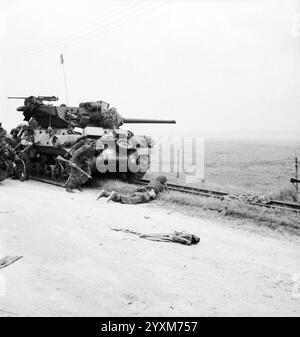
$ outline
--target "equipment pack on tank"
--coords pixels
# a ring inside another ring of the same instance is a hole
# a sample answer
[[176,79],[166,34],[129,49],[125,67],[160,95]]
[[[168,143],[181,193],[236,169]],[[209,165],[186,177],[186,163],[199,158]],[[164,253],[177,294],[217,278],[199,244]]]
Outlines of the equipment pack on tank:
[[95,143],[95,154],[90,164],[92,174],[99,173],[103,174],[112,173],[116,174],[123,180],[131,181],[141,179],[150,167],[150,155],[154,142],[150,136],[142,135],[134,135],[131,131],[121,128],[124,123],[177,123],[173,120],[137,119],[123,118],[114,107],[103,101],[80,103],[78,108],[64,105],[56,106],[51,103],[59,99],[54,96],[31,96],[29,97],[8,97],[15,99],[24,99],[24,105],[16,109],[22,111],[27,125],[19,125],[19,134],[24,155],[23,159],[26,166],[27,175],[57,182],[59,184],[64,184],[69,175],[69,169],[66,163],[57,158],[70,159],[70,148],[83,138],[93,139]]

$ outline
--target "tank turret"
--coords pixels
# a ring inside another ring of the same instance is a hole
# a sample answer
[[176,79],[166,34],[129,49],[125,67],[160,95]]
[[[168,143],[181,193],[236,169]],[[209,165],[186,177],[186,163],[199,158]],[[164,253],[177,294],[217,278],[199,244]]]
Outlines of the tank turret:
[[[117,129],[125,123],[130,124],[136,123],[173,124],[177,122],[174,120],[145,119],[123,118],[114,107],[110,108],[109,104],[103,101],[90,102],[80,103],[78,107],[71,107],[64,104],[58,106],[54,106],[51,104],[45,104],[44,101],[54,101],[59,99],[54,96],[37,96],[39,97],[29,96],[31,97],[25,98],[24,105],[16,109],[23,112],[24,120],[28,121],[33,117],[41,127],[45,128],[50,126],[55,128],[78,127],[84,128],[87,126],[92,126],[110,129]],[[11,97],[21,99],[24,97]]]

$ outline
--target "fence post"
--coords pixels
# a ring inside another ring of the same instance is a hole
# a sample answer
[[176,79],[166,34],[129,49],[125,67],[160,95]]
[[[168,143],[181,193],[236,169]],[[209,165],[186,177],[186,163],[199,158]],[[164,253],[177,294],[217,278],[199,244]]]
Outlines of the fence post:
[[[298,180],[298,158],[296,155],[295,160],[295,179]],[[295,184],[296,188],[297,193],[298,191],[298,182],[296,182]]]
[[179,179],[180,164],[179,161],[180,163],[180,150],[178,147],[177,154],[177,179]]

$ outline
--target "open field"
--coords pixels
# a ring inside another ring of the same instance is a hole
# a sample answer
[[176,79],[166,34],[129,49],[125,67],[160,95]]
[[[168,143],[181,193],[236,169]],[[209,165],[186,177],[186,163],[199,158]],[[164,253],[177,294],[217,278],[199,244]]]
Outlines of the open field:
[[[204,187],[222,190],[234,193],[261,193],[275,195],[281,190],[290,189],[294,189],[290,182],[290,178],[295,176],[295,154],[300,160],[300,142],[280,143],[264,143],[245,141],[211,140],[205,140],[204,155],[204,165],[205,183],[198,182],[196,185]],[[177,181],[176,174],[167,172],[168,177],[173,181]],[[180,173],[179,182],[184,182],[184,175]],[[155,177],[155,173],[149,175]]]

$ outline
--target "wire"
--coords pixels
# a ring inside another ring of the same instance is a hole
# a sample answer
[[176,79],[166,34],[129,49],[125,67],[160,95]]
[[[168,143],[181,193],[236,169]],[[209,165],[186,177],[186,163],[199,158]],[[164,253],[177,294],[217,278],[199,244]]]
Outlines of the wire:
[[[109,20],[118,14],[122,13],[122,10],[118,9],[119,10],[112,10],[107,13],[113,14],[104,18],[102,17],[97,17],[96,20],[96,24],[92,24],[92,25],[88,27],[70,35],[64,34],[66,36],[63,38],[61,38],[59,43],[49,43],[44,44],[38,49],[35,48],[31,49],[27,49],[24,55],[24,51],[22,51],[22,53],[23,57],[26,53],[30,53],[45,49],[45,48],[49,48],[59,46],[57,45],[61,46],[61,43],[67,42],[70,40],[72,40],[72,36],[76,37],[76,36],[81,34],[84,33],[88,33],[91,28],[93,29],[97,26],[99,26],[99,22],[103,24],[104,24],[106,18],[106,21]],[[132,4],[129,8],[133,8]]]
[[[68,47],[74,46],[81,42],[85,42],[92,39],[99,37],[100,33],[103,35],[104,34],[118,27],[131,20],[136,19],[157,9],[165,5],[172,0],[165,0],[158,5],[153,6],[146,8],[144,5],[144,9],[132,12],[132,11],[126,15],[122,17],[112,16],[112,18],[117,18],[114,20],[110,20],[110,26],[104,24],[103,19],[101,25],[97,25],[93,28],[88,30],[83,30],[81,35],[76,36],[72,39],[67,40]],[[34,52],[33,51],[18,53],[14,53],[16,57],[11,57],[6,61],[18,60],[18,59],[23,61],[24,57],[32,55],[37,55],[53,53],[57,53],[58,48],[62,49],[62,43],[51,46],[46,47],[48,48],[41,49]],[[130,7],[133,8],[133,6]],[[99,29],[102,28],[102,30]]]

